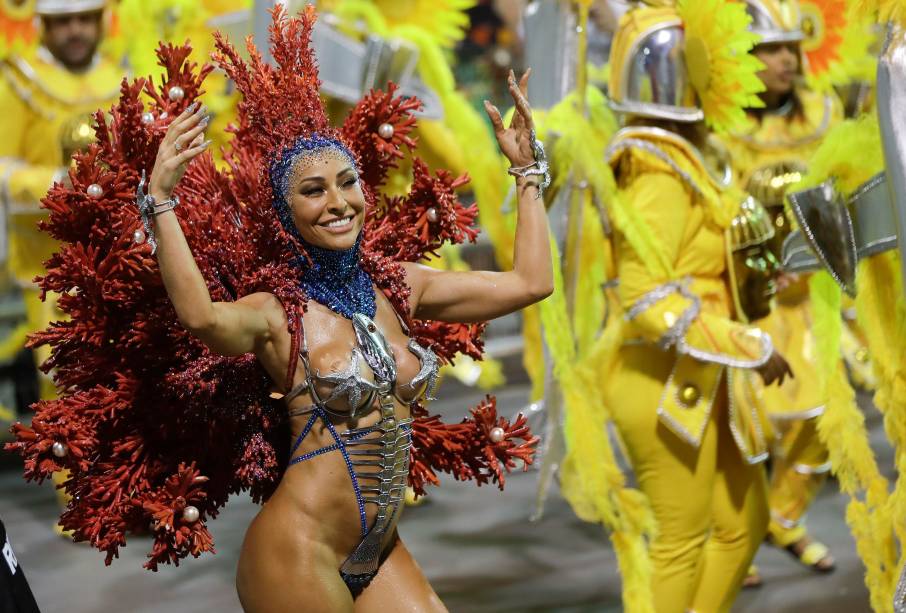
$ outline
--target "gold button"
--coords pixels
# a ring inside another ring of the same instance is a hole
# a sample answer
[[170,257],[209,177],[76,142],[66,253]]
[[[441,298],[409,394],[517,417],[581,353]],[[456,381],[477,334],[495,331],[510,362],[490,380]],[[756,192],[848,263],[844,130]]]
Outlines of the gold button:
[[697,404],[701,396],[700,390],[693,384],[686,384],[680,389],[679,396],[681,402],[685,407],[690,408]]
[[869,351],[865,348],[860,348],[855,355],[857,362],[864,364],[869,361]]

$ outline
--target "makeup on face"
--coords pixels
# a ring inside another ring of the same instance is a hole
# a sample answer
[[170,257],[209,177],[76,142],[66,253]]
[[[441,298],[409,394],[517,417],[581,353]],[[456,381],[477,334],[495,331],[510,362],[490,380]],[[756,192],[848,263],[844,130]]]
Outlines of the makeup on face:
[[354,243],[363,226],[365,202],[357,172],[349,163],[348,159],[341,151],[326,151],[322,155],[302,157],[293,169],[290,182],[291,192],[288,199],[295,225],[302,237],[311,244],[328,249],[347,249]]

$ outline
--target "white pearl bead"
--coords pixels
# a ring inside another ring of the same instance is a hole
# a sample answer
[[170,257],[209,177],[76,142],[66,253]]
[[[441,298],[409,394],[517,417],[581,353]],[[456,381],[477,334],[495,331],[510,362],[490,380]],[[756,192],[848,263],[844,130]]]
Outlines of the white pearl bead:
[[438,213],[436,209],[432,207],[427,210],[427,217],[429,221],[433,223],[438,221],[439,217]]
[[133,235],[133,241],[137,244],[142,244],[146,241],[146,236],[143,230],[137,228]]
[[394,134],[394,126],[388,123],[384,123],[379,126],[378,132],[382,139],[388,140],[392,138]]
[[52,452],[57,458],[61,458],[65,457],[68,453],[68,449],[66,445],[60,442],[54,442],[52,448]]
[[93,198],[100,198],[103,194],[103,188],[99,184],[93,183],[88,186],[86,191],[87,195]]
[[200,513],[198,509],[194,506],[189,505],[184,508],[182,516],[183,520],[189,523],[193,523],[199,519]]
[[141,118],[143,123],[148,124],[152,123],[154,121],[154,117],[153,113],[149,112],[146,112],[142,114],[142,118]]
[[165,111],[160,114],[160,119],[162,120],[167,118],[168,117],[168,113]]
[[493,427],[490,432],[490,437],[491,441],[495,443],[499,443],[503,441],[506,434],[503,428],[499,427]]
[[589,183],[585,180],[583,180],[578,183],[577,187],[582,190],[588,189],[589,185]]
[[171,101],[178,101],[182,99],[185,95],[184,90],[178,86],[174,86],[169,89],[168,96]]

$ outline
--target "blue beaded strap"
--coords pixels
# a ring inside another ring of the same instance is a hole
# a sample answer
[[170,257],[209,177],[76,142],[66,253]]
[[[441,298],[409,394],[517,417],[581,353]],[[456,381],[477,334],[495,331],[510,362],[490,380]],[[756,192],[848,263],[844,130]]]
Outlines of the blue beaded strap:
[[[315,410],[300,434],[297,438],[290,452],[290,458],[293,456],[304,439],[311,430],[318,416],[317,414],[317,410]],[[305,454],[303,455],[291,460],[288,465],[292,465],[307,459],[305,456],[311,454]]]
[[[310,432],[319,416],[327,427],[335,442],[334,444],[304,454],[290,460],[289,466],[296,464],[332,451],[339,450],[343,457],[351,480],[359,511],[362,537],[364,538],[368,533],[364,499],[361,492],[360,484],[344,442],[334,427],[324,410],[320,407],[315,407],[311,416],[300,434],[297,438],[290,452],[290,458],[301,444],[306,435]],[[374,431],[373,428],[348,436],[349,440],[358,440]]]

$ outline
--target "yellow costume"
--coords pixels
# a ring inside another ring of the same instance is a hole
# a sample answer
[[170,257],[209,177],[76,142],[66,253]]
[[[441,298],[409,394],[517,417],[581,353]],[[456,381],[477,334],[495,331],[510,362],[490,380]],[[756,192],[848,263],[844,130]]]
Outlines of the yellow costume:
[[[32,51],[7,57],[0,65],[0,116],[7,118],[0,125],[0,193],[7,216],[9,237],[8,269],[25,294],[29,328],[33,330],[42,329],[56,317],[53,301],[41,302],[33,279],[44,272],[43,263],[56,249],[56,242],[38,229],[38,223],[47,213],[40,208],[40,202],[54,181],[64,180],[72,150],[85,145],[94,138],[90,114],[100,108],[109,108],[116,96],[124,71],[111,62],[98,58],[87,72],[79,74],[70,73],[43,46]],[[53,394],[53,388],[48,381],[42,384],[42,398]]]
[[[727,256],[724,230],[739,203],[737,191],[725,189],[710,176],[694,146],[672,133],[650,128],[629,128],[619,132],[609,150],[623,199],[659,238],[673,269],[672,275],[653,275],[623,235],[617,235],[616,246],[620,302],[626,314],[621,347],[608,378],[606,401],[627,448],[641,489],[650,499],[659,527],[650,549],[654,572],[656,611],[714,611],[727,609],[764,534],[767,517],[763,462],[767,455],[763,424],[754,406],[728,402],[727,386],[751,380],[739,368],[752,368],[765,362],[771,354],[770,339],[760,331],[733,321],[733,303],[725,274]],[[677,492],[696,492],[694,502]],[[673,348],[665,349],[670,339],[677,340]]]
[[[764,405],[774,423],[778,438],[775,451],[770,490],[771,521],[769,532],[771,539],[782,547],[790,546],[806,536],[804,516],[826,478],[830,468],[827,451],[816,434],[816,419],[823,412],[826,400],[820,387],[815,384],[815,343],[812,331],[812,317],[807,278],[801,277],[779,292],[773,313],[756,324],[774,338],[776,349],[788,360],[795,376],[780,385],[763,389]],[[759,120],[754,118],[749,131],[735,134],[728,140],[734,166],[742,184],[774,212],[779,237],[783,238],[788,220],[783,211],[783,189],[799,180],[806,168],[806,163],[828,130],[842,120],[842,108],[835,97],[804,90],[795,92],[801,111],[797,112],[793,99],[778,112],[764,112]],[[826,547],[815,543],[800,557],[805,564],[812,565],[828,555]]]
[[658,527],[649,545],[654,610],[658,612],[728,611],[768,524],[766,476],[761,462],[767,458],[767,433],[752,387],[754,370],[767,363],[774,351],[769,335],[736,320],[734,301],[727,274],[730,223],[740,209],[744,193],[732,187],[729,169],[717,173],[692,142],[663,127],[707,121],[713,126],[733,126],[743,115],[740,107],[753,103],[758,65],[747,54],[755,39],[745,31],[748,20],[741,4],[695,0],[677,3],[677,8],[639,8],[624,15],[612,49],[610,90],[613,108],[636,124],[618,131],[606,152],[618,188],[607,206],[614,223],[613,251],[618,279],[618,313],[613,313],[605,335],[619,347],[600,372],[605,403],[627,451],[640,488],[650,503]]
[[[44,45],[27,51],[9,54],[0,63],[0,116],[7,118],[0,126],[0,199],[5,217],[8,247],[3,255],[6,272],[22,291],[26,312],[25,328],[30,331],[42,330],[60,317],[53,296],[43,300],[33,278],[44,273],[43,263],[56,251],[56,242],[37,227],[46,214],[40,207],[40,201],[54,182],[67,180],[67,171],[74,152],[87,146],[94,138],[92,114],[99,109],[108,109],[118,95],[124,70],[98,54],[84,72],[70,72]],[[42,16],[104,10],[104,0],[81,0],[77,2],[46,1],[37,3],[36,10]],[[41,399],[53,398],[56,392],[51,378],[42,376],[38,381]],[[45,348],[35,353],[36,364],[42,364],[49,356],[49,349]],[[66,478],[65,473],[54,473],[54,481],[59,484]],[[58,490],[59,499],[65,504],[64,491]]]

